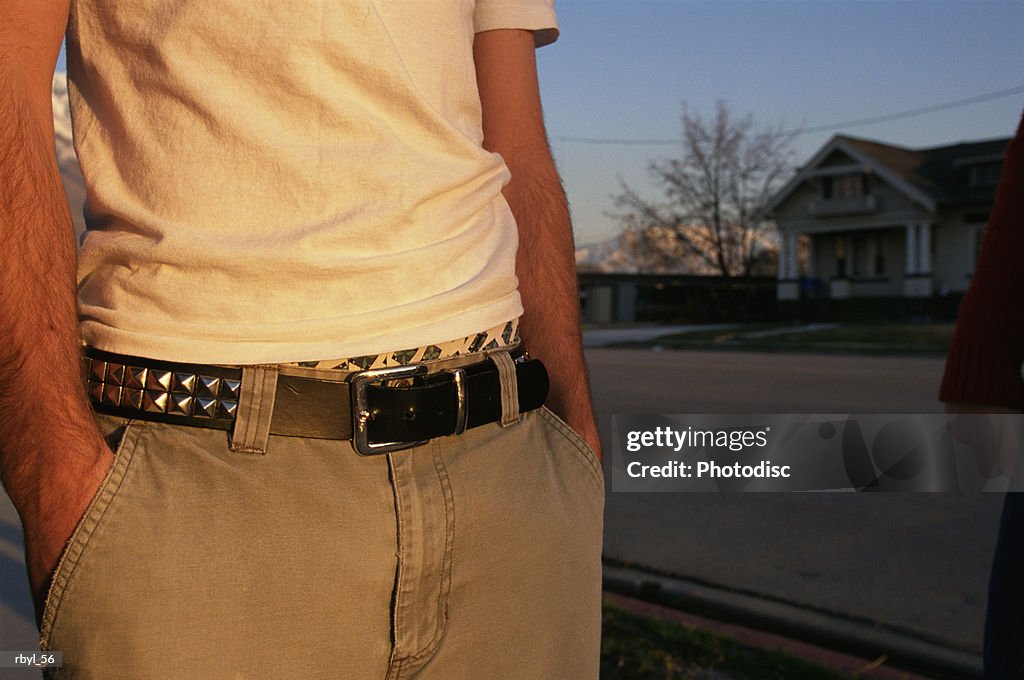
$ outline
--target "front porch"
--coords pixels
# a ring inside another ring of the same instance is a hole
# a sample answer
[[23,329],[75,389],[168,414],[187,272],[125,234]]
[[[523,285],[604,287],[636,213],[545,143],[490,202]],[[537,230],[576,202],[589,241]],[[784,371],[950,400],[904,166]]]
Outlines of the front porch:
[[781,237],[777,285],[777,298],[780,302],[804,299],[846,300],[852,298],[894,298],[921,299],[934,297],[935,287],[932,269],[933,255],[932,223],[912,222],[903,225],[882,227],[869,226],[830,230],[782,230]]

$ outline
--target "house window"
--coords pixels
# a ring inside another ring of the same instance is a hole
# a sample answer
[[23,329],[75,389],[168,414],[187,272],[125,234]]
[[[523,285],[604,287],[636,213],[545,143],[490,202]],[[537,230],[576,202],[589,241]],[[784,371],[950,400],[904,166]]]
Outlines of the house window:
[[825,177],[821,178],[821,198],[826,199],[838,199],[855,198],[869,194],[869,185],[867,175],[859,173]]
[[833,188],[833,197],[839,199],[860,197],[864,192],[864,183],[863,176],[859,174],[852,174],[850,175],[843,175],[835,178]]
[[836,240],[836,278],[846,278],[847,274],[847,262],[846,241],[845,237],[838,237]]
[[852,265],[854,277],[879,277],[885,275],[885,259],[883,234],[879,233],[857,234],[853,239]]
[[970,186],[979,188],[996,186],[1000,178],[1002,167],[1002,161],[979,163],[970,166],[968,172],[968,180]]
[[852,276],[858,277],[866,275],[866,264],[868,244],[867,239],[864,235],[858,235],[852,238]]

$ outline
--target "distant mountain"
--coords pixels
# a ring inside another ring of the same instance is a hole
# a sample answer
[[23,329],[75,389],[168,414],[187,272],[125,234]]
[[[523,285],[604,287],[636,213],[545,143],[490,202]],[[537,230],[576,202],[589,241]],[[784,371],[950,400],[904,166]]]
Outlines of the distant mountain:
[[620,245],[620,235],[610,239],[590,244],[582,245],[576,248],[575,253],[576,266],[578,271],[598,272],[612,272],[619,271],[625,257]]
[[78,163],[73,144],[69,103],[68,99],[66,73],[57,73],[54,77],[52,87],[52,101],[55,136],[56,156],[74,225],[77,239],[84,232],[85,226],[83,213],[86,193],[82,174]]
[[676,240],[670,237],[667,230],[653,232],[654,243],[646,243],[639,240],[634,232],[626,230],[622,234],[607,240],[578,247],[575,252],[577,272],[679,274],[708,275],[715,273],[703,260],[691,253],[684,251]]

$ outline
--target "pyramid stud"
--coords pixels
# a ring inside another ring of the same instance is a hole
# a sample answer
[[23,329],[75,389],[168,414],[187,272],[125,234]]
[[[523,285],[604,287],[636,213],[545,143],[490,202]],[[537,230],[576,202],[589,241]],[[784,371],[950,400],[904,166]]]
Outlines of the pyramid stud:
[[189,395],[177,394],[172,394],[168,412],[172,414],[183,415],[191,415],[191,410],[193,399],[193,397]]
[[240,389],[240,381],[229,379],[221,379],[220,396],[225,399],[238,400]]
[[120,405],[122,389],[119,385],[104,384],[103,389],[101,403],[116,406]]
[[89,375],[89,379],[99,382],[103,382],[106,375],[106,362],[101,360],[91,359],[90,362]]
[[146,390],[143,392],[142,405],[144,411],[155,413],[166,413],[169,400],[168,393],[158,390]]
[[146,386],[147,369],[138,367],[128,366],[125,371],[124,384],[125,387],[141,390]]
[[105,382],[116,385],[121,385],[123,383],[125,372],[125,366],[121,364],[111,363],[107,363]]
[[172,377],[171,391],[176,393],[185,394],[191,394],[195,391],[196,381],[196,375],[189,373],[174,373]]
[[212,398],[200,397],[196,397],[194,403],[194,416],[199,417],[212,418],[216,417],[217,405],[217,400]]
[[171,371],[166,371],[148,370],[146,377],[145,386],[147,390],[156,390],[169,391],[171,384]]
[[237,408],[237,401],[229,400],[221,400],[218,405],[217,418],[228,419],[234,418]]
[[207,397],[212,399],[216,399],[218,392],[220,382],[220,378],[199,375],[195,391],[197,396]]
[[102,382],[88,381],[87,389],[90,399],[95,402],[99,403],[103,401],[104,384]]
[[140,410],[142,409],[143,393],[142,389],[136,389],[124,386],[122,396],[122,405],[131,407]]

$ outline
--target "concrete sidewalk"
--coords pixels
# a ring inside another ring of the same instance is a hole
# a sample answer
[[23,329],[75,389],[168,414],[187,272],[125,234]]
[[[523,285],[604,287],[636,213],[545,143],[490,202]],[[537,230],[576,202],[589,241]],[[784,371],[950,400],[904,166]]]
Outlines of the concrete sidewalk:
[[617,327],[586,329],[583,333],[583,345],[588,348],[605,347],[619,343],[630,342],[646,342],[665,335],[724,329],[737,327],[741,324],[727,324],[697,324],[675,325],[640,325],[628,327]]

